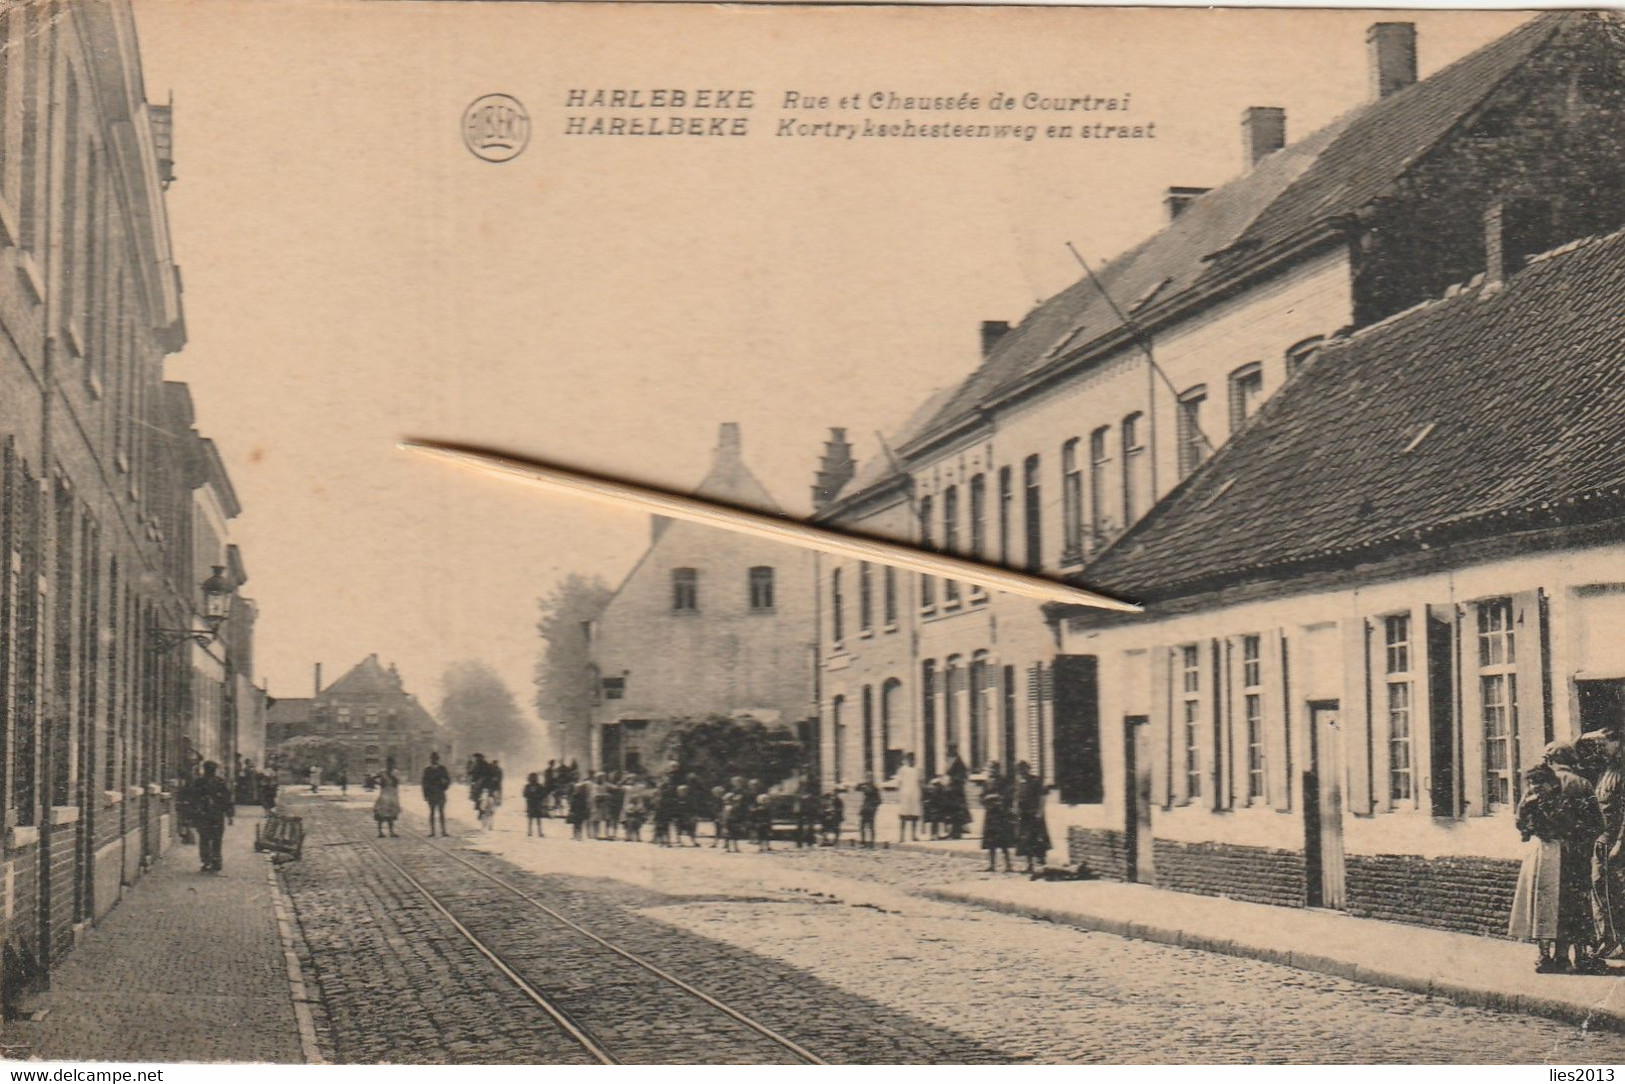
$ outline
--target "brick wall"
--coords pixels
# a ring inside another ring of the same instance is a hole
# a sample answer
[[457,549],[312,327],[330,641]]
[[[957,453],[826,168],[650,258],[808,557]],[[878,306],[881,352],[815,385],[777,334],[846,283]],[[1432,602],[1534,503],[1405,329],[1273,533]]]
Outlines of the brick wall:
[[1126,880],[1128,875],[1127,839],[1122,831],[1072,827],[1068,829],[1067,843],[1068,863],[1075,867],[1081,863],[1096,876],[1116,880]]
[[1423,858],[1410,855],[1347,856],[1346,888],[1349,914],[1490,936],[1505,937],[1519,868],[1516,862],[1468,857]]
[[1157,839],[1153,842],[1157,887],[1206,895],[1219,895],[1250,902],[1299,907],[1304,905],[1306,895],[1303,856],[1301,852],[1213,843],[1186,843]]

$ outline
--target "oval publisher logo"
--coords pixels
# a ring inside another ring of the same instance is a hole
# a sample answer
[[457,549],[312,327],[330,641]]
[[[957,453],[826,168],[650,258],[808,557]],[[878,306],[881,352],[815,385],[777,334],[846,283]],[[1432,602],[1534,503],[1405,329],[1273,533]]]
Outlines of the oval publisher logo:
[[465,145],[477,157],[490,162],[505,162],[517,157],[528,144],[530,136],[530,119],[521,103],[514,97],[501,93],[484,95],[469,105],[464,114],[462,128]]

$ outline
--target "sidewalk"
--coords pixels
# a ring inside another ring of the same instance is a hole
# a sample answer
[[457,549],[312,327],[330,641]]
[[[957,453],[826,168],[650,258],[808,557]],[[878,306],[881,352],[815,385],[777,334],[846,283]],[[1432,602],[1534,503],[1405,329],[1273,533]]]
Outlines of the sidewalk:
[[28,1008],[48,1011],[38,1022],[3,1025],[5,1057],[58,1061],[189,1062],[210,1061],[300,1063],[307,1060],[301,1034],[314,1052],[314,1037],[301,1024],[293,999],[298,966],[283,944],[289,929],[269,858],[252,851],[255,827],[263,815],[257,808],[239,807],[235,825],[226,829],[222,874],[199,874],[196,847],[176,844],[53,972],[50,991],[29,999]]
[[[968,887],[923,888],[919,894],[938,901],[966,904],[1121,936],[1260,960],[1499,1011],[1536,1015],[1596,1028],[1625,1032],[1625,966],[1615,965],[1615,976],[1538,975],[1533,970],[1536,952],[1534,945],[1353,917],[1338,912],[1262,905],[1111,881],[1049,882],[1015,878],[1007,882],[981,882]],[[908,845],[909,849],[958,850],[962,845]]]

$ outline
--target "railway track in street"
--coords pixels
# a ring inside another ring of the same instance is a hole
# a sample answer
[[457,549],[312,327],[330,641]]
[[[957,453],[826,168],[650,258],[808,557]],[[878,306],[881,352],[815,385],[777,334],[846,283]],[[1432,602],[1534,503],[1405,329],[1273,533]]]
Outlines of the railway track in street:
[[656,963],[576,921],[522,887],[447,848],[419,839],[378,840],[351,836],[346,842],[361,844],[485,960],[588,1058],[600,1064],[671,1063],[826,1064],[825,1060],[795,1040]]

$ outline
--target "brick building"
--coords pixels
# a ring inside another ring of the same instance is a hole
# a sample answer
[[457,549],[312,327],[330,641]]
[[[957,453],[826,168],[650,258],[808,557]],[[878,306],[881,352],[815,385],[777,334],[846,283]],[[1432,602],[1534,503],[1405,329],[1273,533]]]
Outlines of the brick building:
[[166,847],[173,834],[173,794],[203,747],[216,752],[229,770],[238,736],[224,700],[207,721],[199,720],[195,631],[207,639],[200,557],[227,566],[223,515],[208,555],[196,547],[201,484],[229,503],[229,484],[213,459],[208,482],[199,479],[199,448],[191,417],[176,418],[182,387],[163,381],[164,358],[185,343],[179,277],[170,249],[163,192],[172,175],[170,111],[146,102],[130,4],[115,0],[93,4],[10,4],[0,11],[0,456],[0,802],[4,809],[0,882],[7,977],[47,969]]
[[[804,549],[656,516],[652,521],[650,546],[622,582],[590,631],[590,680],[600,693],[590,721],[590,762],[605,770],[649,770],[659,747],[659,721],[712,714],[743,715],[796,728],[815,714],[813,690],[815,659],[813,555]],[[722,424],[712,466],[695,493],[721,503],[774,512],[779,506],[743,462],[738,425]]]
[[[881,450],[888,464],[839,489],[818,518],[1050,574],[1073,575],[1173,492],[1303,369],[1323,344],[1441,293],[1484,269],[1484,214],[1493,204],[1506,223],[1498,238],[1513,258],[1617,227],[1625,213],[1622,179],[1622,30],[1615,15],[1573,12],[1543,15],[1419,82],[1412,26],[1378,23],[1366,35],[1373,97],[1320,130],[1289,142],[1285,110],[1255,105],[1242,110],[1241,175],[1214,190],[1169,188],[1165,229],[1043,303],[1016,324],[983,323],[981,362],[964,382],[931,403]],[[845,586],[866,573],[856,562],[825,561],[820,573],[820,692],[826,781],[837,763],[878,764],[892,755],[870,745],[881,730],[908,735],[926,773],[941,772],[951,743],[977,771],[991,761],[1027,760],[1058,788],[1053,827],[1092,825],[1101,799],[1101,736],[1088,706],[1100,675],[1056,651],[1052,630],[1032,603],[942,579],[913,577],[909,612],[863,636],[862,600]],[[888,687],[900,706],[901,726],[830,725]]]
[[1446,295],[1332,342],[1229,445],[1082,573],[1092,585],[1145,601],[1147,613],[1125,620],[1057,610],[1062,656],[1098,679],[1082,706],[1101,738],[1092,822],[1071,829],[1071,852],[1102,873],[1161,886],[1497,934],[1505,932],[1522,844],[1512,821],[1523,769],[1539,762],[1546,743],[1625,718],[1625,458],[1618,439],[1625,414],[1624,232],[1576,242],[1526,261],[1506,254],[1503,215],[1491,208],[1488,269]]
[[[300,780],[313,762],[321,766],[325,778],[333,778],[342,770],[359,784],[362,777],[382,771],[390,757],[405,780],[415,778],[427,764],[432,751],[455,770],[451,737],[428,710],[406,689],[395,665],[384,667],[374,652],[329,685],[322,685],[320,664],[315,667],[313,698],[274,698],[267,711],[267,750],[284,774]],[[281,745],[294,737],[318,736],[328,739],[327,747],[315,757],[292,755]]]

